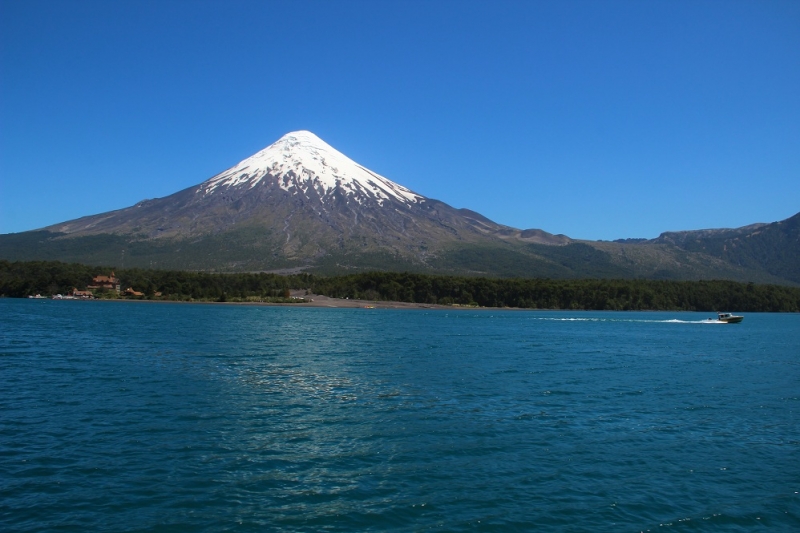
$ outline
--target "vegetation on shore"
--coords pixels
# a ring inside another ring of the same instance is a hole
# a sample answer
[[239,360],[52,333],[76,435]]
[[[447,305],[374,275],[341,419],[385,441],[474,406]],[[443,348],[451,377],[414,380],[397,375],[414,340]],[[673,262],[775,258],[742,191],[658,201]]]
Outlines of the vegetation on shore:
[[[386,272],[374,272],[325,277],[305,273],[285,276],[266,273],[217,274],[198,272],[133,269],[116,269],[115,273],[124,289],[130,287],[145,295],[137,298],[183,301],[253,301],[290,302],[289,289],[298,289],[331,297],[430,304],[551,309],[616,310],[675,310],[698,311],[736,310],[742,312],[800,312],[800,288],[727,281],[688,281],[592,279],[503,279]],[[73,288],[84,290],[95,275],[108,275],[113,269],[79,264],[46,261],[12,262],[0,260],[0,297],[24,297],[36,295],[68,294]],[[111,290],[97,296],[109,298],[123,297]]]

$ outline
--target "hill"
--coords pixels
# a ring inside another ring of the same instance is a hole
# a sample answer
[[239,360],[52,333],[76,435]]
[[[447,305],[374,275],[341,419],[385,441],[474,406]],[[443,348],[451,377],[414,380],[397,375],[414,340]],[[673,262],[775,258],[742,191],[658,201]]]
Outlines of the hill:
[[499,224],[473,211],[457,208],[417,193],[354,162],[308,131],[289,133],[271,145],[200,184],[165,197],[142,201],[128,208],[67,221],[38,230],[0,236],[0,260],[56,260],[94,265],[227,272],[247,271],[341,273],[375,270],[501,277],[699,279],[720,279],[789,284],[800,283],[798,216],[771,224],[758,224],[739,229],[665,233],[655,240],[620,242],[579,241],[537,229],[518,229]]

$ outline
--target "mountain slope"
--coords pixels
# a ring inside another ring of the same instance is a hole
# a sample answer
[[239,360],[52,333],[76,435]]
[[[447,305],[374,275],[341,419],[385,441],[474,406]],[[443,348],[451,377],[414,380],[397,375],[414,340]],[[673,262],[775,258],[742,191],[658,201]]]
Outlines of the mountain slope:
[[780,223],[727,230],[667,233],[654,240],[633,243],[578,241],[538,229],[521,230],[499,224],[471,210],[454,208],[443,202],[427,198],[354,162],[308,131],[287,134],[275,143],[200,184],[162,198],[142,201],[131,207],[60,223],[35,231],[0,236],[0,258],[15,260],[50,259],[117,266],[222,271],[286,271],[309,270],[330,273],[364,270],[392,270],[514,277],[579,277],[683,279],[719,278],[776,283],[800,283],[798,268],[798,216]]
[[661,244],[670,244],[687,251],[701,253],[722,259],[731,264],[745,268],[765,271],[774,276],[800,283],[800,212],[788,219],[768,224],[755,224],[735,229],[721,229],[662,233],[654,242]]
[[[86,217],[46,227],[39,235],[38,253],[58,247],[60,255],[79,260],[85,253],[71,254],[69,250],[95,248],[92,262],[117,256],[116,263],[205,269],[267,269],[312,266],[318,264],[344,268],[384,267],[393,264],[416,269],[430,269],[430,261],[449,249],[471,244],[507,248],[517,242],[565,244],[571,240],[539,230],[522,231],[498,224],[477,213],[422,196],[350,160],[308,131],[289,133],[270,146],[204,182],[164,198],[143,201],[129,208]],[[180,257],[170,257],[170,249]]]

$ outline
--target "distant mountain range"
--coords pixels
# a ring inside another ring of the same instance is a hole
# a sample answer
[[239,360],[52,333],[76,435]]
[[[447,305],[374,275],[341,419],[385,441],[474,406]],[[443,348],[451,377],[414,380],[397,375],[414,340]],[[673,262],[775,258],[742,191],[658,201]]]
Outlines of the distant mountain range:
[[447,274],[565,278],[576,277],[678,279],[723,279],[800,285],[800,215],[773,224],[756,224],[742,228],[665,233],[653,240],[581,241],[535,229],[522,230],[498,224],[477,213],[422,196],[352,161],[307,130],[286,134],[274,144],[202,183],[163,198],[142,201],[132,207],[82,218],[23,233],[0,235],[0,258],[11,260],[49,259],[124,267],[227,271],[257,271],[342,273],[369,270],[401,270]]

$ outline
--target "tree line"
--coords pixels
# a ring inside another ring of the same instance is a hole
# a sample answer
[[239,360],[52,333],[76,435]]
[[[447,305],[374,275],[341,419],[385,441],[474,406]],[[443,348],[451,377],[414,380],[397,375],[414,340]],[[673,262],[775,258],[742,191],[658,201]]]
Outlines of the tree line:
[[[267,273],[216,273],[137,269],[115,270],[123,289],[130,287],[151,299],[210,301],[240,301],[287,297],[290,289],[340,298],[467,306],[532,308],[536,309],[738,311],[800,312],[800,288],[719,280],[677,281],[634,279],[520,279],[449,276],[388,272],[371,272],[340,276],[322,276],[305,273],[285,276]],[[74,287],[83,291],[96,275],[109,275],[113,269],[79,264],[48,261],[12,262],[0,260],[0,297],[23,297],[36,294],[68,294]],[[99,296],[116,297],[116,293],[106,293]]]
[[314,279],[314,292],[334,297],[439,304],[546,309],[603,310],[667,310],[712,311],[722,310],[788,312],[800,312],[800,288],[719,280],[681,281],[631,279],[505,279],[444,276],[383,272],[367,273]]

